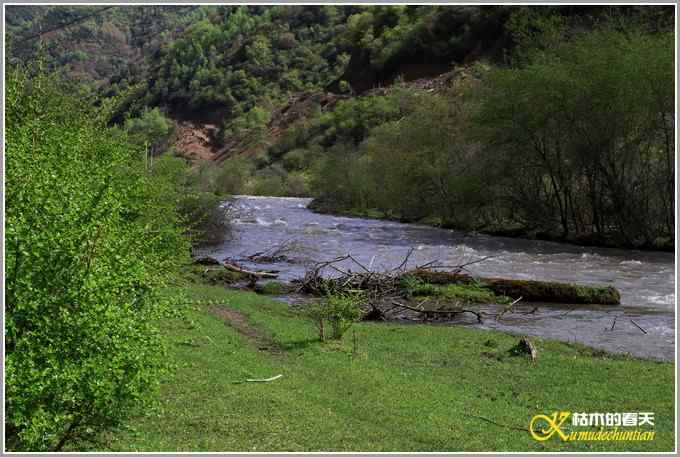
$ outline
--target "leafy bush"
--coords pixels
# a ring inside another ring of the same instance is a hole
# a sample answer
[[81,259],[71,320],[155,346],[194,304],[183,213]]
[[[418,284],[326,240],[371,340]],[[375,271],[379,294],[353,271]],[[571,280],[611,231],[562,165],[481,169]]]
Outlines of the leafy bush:
[[329,145],[340,142],[359,144],[367,135],[370,129],[388,121],[398,119],[400,115],[400,93],[394,93],[387,96],[370,96],[345,100],[338,103],[334,110],[324,113],[320,118],[320,126],[324,131],[323,143]]
[[181,199],[179,203],[179,212],[183,217],[184,222],[188,226],[187,233],[193,245],[214,245],[223,242],[229,233],[228,216],[231,207],[228,202],[224,202],[223,198],[214,194],[205,192],[190,192]]
[[220,134],[223,144],[229,137],[236,136],[242,138],[246,138],[253,145],[259,144],[263,141],[267,124],[270,120],[271,114],[268,110],[259,106],[255,106],[247,112],[231,120],[226,121]]
[[285,130],[280,137],[268,150],[268,154],[271,158],[276,160],[282,158],[286,153],[295,149],[300,149],[308,143],[312,135],[318,130],[318,126],[311,125],[307,120],[301,120],[296,123]]
[[269,281],[262,286],[262,293],[266,294],[267,295],[280,295],[283,290],[283,284],[277,281]]
[[163,191],[174,184],[148,172],[143,161],[143,151],[129,142],[123,132],[105,128],[105,115],[91,112],[82,102],[59,93],[60,80],[49,76],[27,77],[21,70],[9,69],[7,74],[6,201],[6,379],[6,449],[16,451],[60,450],[65,443],[86,431],[112,424],[157,386],[164,356],[154,323],[164,308],[158,290],[188,251],[174,203]]
[[180,217],[186,235],[193,245],[206,245],[217,244],[223,241],[229,233],[229,213],[232,207],[230,201],[217,191],[221,171],[210,163],[193,171],[183,159],[166,154],[160,157],[153,165],[150,172],[163,182],[172,183],[161,190],[167,202],[173,204]]
[[230,158],[224,162],[221,169],[216,178],[216,190],[221,193],[225,193],[229,195],[234,195],[243,193],[249,179],[253,172],[253,164],[246,157],[240,156],[236,156]]
[[131,140],[140,145],[149,147],[153,150],[163,143],[172,132],[173,126],[170,120],[168,120],[158,108],[144,110],[140,117],[127,119],[124,126],[129,135]]
[[313,163],[311,170],[310,187],[314,196],[323,201],[327,200],[335,203],[337,207],[345,209],[352,208],[367,208],[373,192],[373,171],[367,168],[367,163],[364,156],[351,145],[343,144],[337,144],[330,148]]
[[282,159],[283,167],[288,171],[302,170],[307,164],[307,152],[303,149],[296,149],[286,153]]
[[286,194],[286,185],[287,173],[279,166],[275,165],[263,169],[256,172],[252,180],[250,190],[254,195],[275,196],[281,196]]
[[326,340],[326,323],[331,325],[331,339],[341,339],[344,334],[362,315],[361,306],[364,300],[362,296],[346,295],[328,295],[319,303],[312,306],[310,310],[310,315],[317,324],[321,341]]
[[203,161],[195,170],[191,171],[183,165],[183,172],[191,176],[191,182],[189,185],[202,192],[206,192],[218,194],[219,193],[218,188],[219,187],[218,178],[221,174],[222,170],[212,162],[208,161]]
[[400,280],[400,287],[401,291],[406,297],[423,296],[429,296],[440,295],[440,292],[436,285],[432,284],[426,283],[419,279],[411,276],[406,276]]
[[307,182],[307,178],[301,173],[292,173],[288,175],[286,182],[286,188],[285,195],[295,197],[305,197],[309,195],[309,190]]

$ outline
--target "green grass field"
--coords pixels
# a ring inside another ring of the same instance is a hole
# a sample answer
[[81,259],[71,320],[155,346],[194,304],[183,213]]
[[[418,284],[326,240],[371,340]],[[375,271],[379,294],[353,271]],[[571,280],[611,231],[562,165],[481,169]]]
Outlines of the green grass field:
[[[674,445],[674,364],[619,357],[553,341],[535,340],[540,356],[535,365],[525,356],[511,356],[509,350],[519,341],[517,336],[462,327],[376,323],[357,323],[341,342],[319,343],[313,323],[295,314],[287,304],[248,292],[229,290],[219,286],[191,285],[186,292],[197,301],[216,300],[248,317],[237,330],[215,313],[215,305],[190,305],[183,317],[168,319],[164,327],[173,368],[164,381],[156,406],[140,412],[118,428],[100,435],[91,449],[115,451],[615,451],[671,451]],[[556,435],[540,444],[526,430],[532,415],[558,410],[600,412],[655,411],[655,440],[647,442],[562,442]],[[267,378],[280,374],[284,377],[268,383],[233,383],[248,378]],[[244,325],[250,329],[250,337],[244,336]]]

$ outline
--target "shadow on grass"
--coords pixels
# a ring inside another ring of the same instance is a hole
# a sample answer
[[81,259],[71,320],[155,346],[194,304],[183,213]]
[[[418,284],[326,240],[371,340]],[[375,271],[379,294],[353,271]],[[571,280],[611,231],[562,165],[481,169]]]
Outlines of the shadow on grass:
[[304,349],[321,344],[321,341],[317,338],[310,338],[302,340],[280,343],[279,346],[282,350],[287,351],[301,350]]

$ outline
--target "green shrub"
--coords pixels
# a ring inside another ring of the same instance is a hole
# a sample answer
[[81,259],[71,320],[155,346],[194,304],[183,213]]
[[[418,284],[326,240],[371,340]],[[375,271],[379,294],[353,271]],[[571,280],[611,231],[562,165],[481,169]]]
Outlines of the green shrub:
[[250,192],[255,195],[272,196],[282,196],[286,194],[286,187],[287,173],[283,169],[276,165],[262,169],[256,172],[250,184]]
[[225,161],[216,177],[216,190],[221,193],[225,193],[231,195],[242,194],[249,179],[253,172],[253,165],[250,160],[242,156],[234,156]]
[[297,197],[305,197],[309,195],[309,191],[306,177],[301,173],[293,173],[288,176],[286,183],[286,196]]
[[326,340],[326,323],[330,326],[332,339],[341,339],[344,334],[355,322],[359,320],[362,314],[361,305],[364,300],[362,296],[348,295],[329,295],[323,299],[320,303],[313,305],[310,309],[310,315],[316,323],[319,330],[319,336],[321,341]]
[[229,206],[223,206],[223,198],[211,193],[194,191],[185,194],[179,203],[179,211],[182,216],[187,227],[187,232],[191,240],[193,245],[212,245],[221,243],[226,237],[229,231],[227,216],[229,210]]
[[268,110],[262,107],[256,106],[247,112],[231,120],[227,121],[223,127],[220,135],[222,143],[226,142],[229,137],[236,136],[246,139],[251,146],[260,144],[264,140],[267,124],[270,120],[271,114]]
[[7,116],[6,157],[6,300],[5,373],[6,449],[14,451],[56,451],[74,437],[113,423],[157,386],[165,354],[154,323],[164,309],[158,291],[188,252],[174,202],[163,194],[172,184],[149,172],[144,163],[144,151],[129,142],[124,132],[105,128],[106,113],[92,113],[84,103],[59,93],[60,81],[51,76],[38,76],[30,80],[21,70],[11,69],[7,73],[6,112]]
[[401,292],[407,297],[441,295],[440,291],[435,285],[424,282],[417,278],[408,276],[401,279],[400,284]]
[[400,103],[400,93],[383,96],[372,96],[349,99],[340,101],[332,111],[322,114],[319,120],[320,126],[324,131],[324,142],[327,146],[340,142],[359,144],[373,127],[380,125],[386,122],[399,119],[401,114]]
[[136,118],[127,119],[124,126],[130,137],[130,139],[139,145],[149,147],[152,152],[156,150],[169,136],[172,133],[173,125],[171,121],[165,117],[163,113],[157,108],[145,109],[142,113],[140,117]]
[[220,191],[218,181],[223,171],[212,162],[206,161],[201,163],[197,169],[191,173],[186,168],[185,173],[193,174],[194,182],[191,183],[198,190],[202,192],[208,192],[218,194]]
[[229,222],[228,218],[231,207],[230,201],[219,195],[215,189],[217,177],[215,172],[219,170],[210,164],[193,171],[182,158],[163,155],[154,164],[151,171],[160,181],[170,183],[161,190],[166,203],[174,205],[181,218],[185,233],[194,245],[205,245],[221,243],[229,233]]
[[305,149],[295,149],[288,152],[284,155],[282,159],[283,167],[288,171],[302,170],[307,164],[307,155]]

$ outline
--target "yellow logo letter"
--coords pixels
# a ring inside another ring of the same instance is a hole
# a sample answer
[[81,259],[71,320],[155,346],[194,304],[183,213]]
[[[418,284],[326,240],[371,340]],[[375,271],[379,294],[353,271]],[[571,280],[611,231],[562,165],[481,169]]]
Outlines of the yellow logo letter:
[[[543,441],[548,440],[555,432],[559,435],[563,441],[568,441],[568,436],[561,430],[561,426],[570,415],[570,412],[564,411],[560,412],[554,412],[551,416],[540,414],[533,417],[529,425],[529,430],[533,438],[538,441]],[[535,430],[534,426],[540,421],[546,423],[541,427]]]

